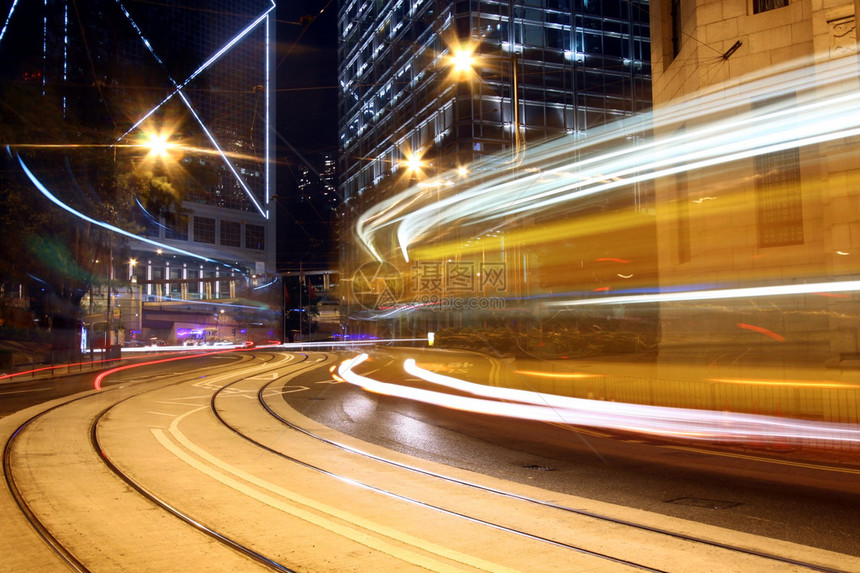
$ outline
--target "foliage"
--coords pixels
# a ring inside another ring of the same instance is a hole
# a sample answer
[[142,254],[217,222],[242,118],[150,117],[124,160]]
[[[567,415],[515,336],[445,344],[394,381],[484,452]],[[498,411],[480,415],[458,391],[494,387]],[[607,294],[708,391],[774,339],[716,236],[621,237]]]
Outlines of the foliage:
[[[134,162],[129,155],[116,152],[116,129],[81,102],[88,100],[82,95],[75,106],[62,94],[38,82],[19,80],[0,85],[0,143],[3,147],[0,163],[0,226],[6,255],[0,258],[0,282],[25,284],[32,316],[42,328],[75,330],[80,320],[80,302],[93,285],[109,275],[104,263],[111,252],[118,261],[123,247],[120,239],[104,228],[72,215],[48,200],[22,172],[20,161],[24,162],[48,188],[66,204],[92,218],[135,232],[140,228],[134,221],[138,201],[157,212],[175,208],[183,199],[168,174]],[[20,324],[20,307],[14,311],[0,307],[0,322],[13,319]]]

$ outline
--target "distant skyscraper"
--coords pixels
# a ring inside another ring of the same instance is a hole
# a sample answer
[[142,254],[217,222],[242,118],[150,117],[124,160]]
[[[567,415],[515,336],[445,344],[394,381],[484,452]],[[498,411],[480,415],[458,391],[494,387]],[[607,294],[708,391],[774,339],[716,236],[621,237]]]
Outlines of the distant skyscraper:
[[[449,168],[498,151],[566,134],[583,133],[601,124],[651,108],[648,1],[532,0],[487,0],[472,2],[348,0],[340,3],[338,31],[340,55],[340,169],[342,190],[347,200],[372,188],[381,189],[412,152],[431,159],[441,168]],[[457,81],[451,73],[449,57],[459,48],[475,49],[477,81]]]
[[323,165],[320,174],[320,178],[322,186],[322,192],[325,203],[330,208],[334,208],[338,206],[337,175],[337,160],[335,154],[325,154],[323,157]]
[[329,210],[336,208],[338,204],[337,183],[337,169],[336,158],[334,154],[321,154],[319,158],[319,162],[315,168],[305,164],[298,168],[297,191],[298,189],[297,201],[301,203],[309,203],[318,208]]

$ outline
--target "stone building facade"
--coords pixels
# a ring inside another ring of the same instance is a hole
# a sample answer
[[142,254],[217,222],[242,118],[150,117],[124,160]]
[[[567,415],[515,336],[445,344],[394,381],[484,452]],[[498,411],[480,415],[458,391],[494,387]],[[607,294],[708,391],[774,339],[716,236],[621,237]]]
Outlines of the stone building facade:
[[736,159],[707,167],[683,170],[657,180],[656,193],[660,291],[694,290],[726,292],[725,297],[661,302],[661,357],[695,356],[713,361],[759,364],[765,362],[846,365],[860,358],[860,298],[854,284],[860,268],[860,173],[857,167],[858,138],[849,131],[838,135],[839,125],[817,138],[807,134],[824,131],[824,117],[851,118],[850,108],[840,109],[858,89],[854,3],[834,0],[653,0],[651,6],[653,93],[656,137],[684,140],[686,134],[706,134],[709,127],[736,122],[738,134],[771,142],[745,154],[749,140],[723,140]]

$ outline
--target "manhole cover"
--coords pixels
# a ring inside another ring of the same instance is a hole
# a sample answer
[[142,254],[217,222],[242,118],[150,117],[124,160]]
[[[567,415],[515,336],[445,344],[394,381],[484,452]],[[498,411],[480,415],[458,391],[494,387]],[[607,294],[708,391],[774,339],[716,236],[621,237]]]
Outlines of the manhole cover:
[[726,501],[706,499],[686,497],[681,497],[665,502],[681,505],[711,509],[727,509],[741,505],[741,503]]
[[524,469],[526,469],[541,471],[554,471],[554,468],[549,467],[540,465],[526,465],[525,464]]

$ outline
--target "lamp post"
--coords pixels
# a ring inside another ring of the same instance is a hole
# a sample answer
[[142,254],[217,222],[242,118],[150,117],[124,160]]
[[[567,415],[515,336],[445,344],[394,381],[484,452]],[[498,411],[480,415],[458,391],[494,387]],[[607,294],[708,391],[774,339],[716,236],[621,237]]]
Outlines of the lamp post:
[[138,282],[137,276],[133,275],[131,278],[132,292],[137,295],[137,299],[135,307],[137,318],[136,322],[137,324],[137,335],[142,337],[142,310],[143,306],[142,302],[142,286]]

